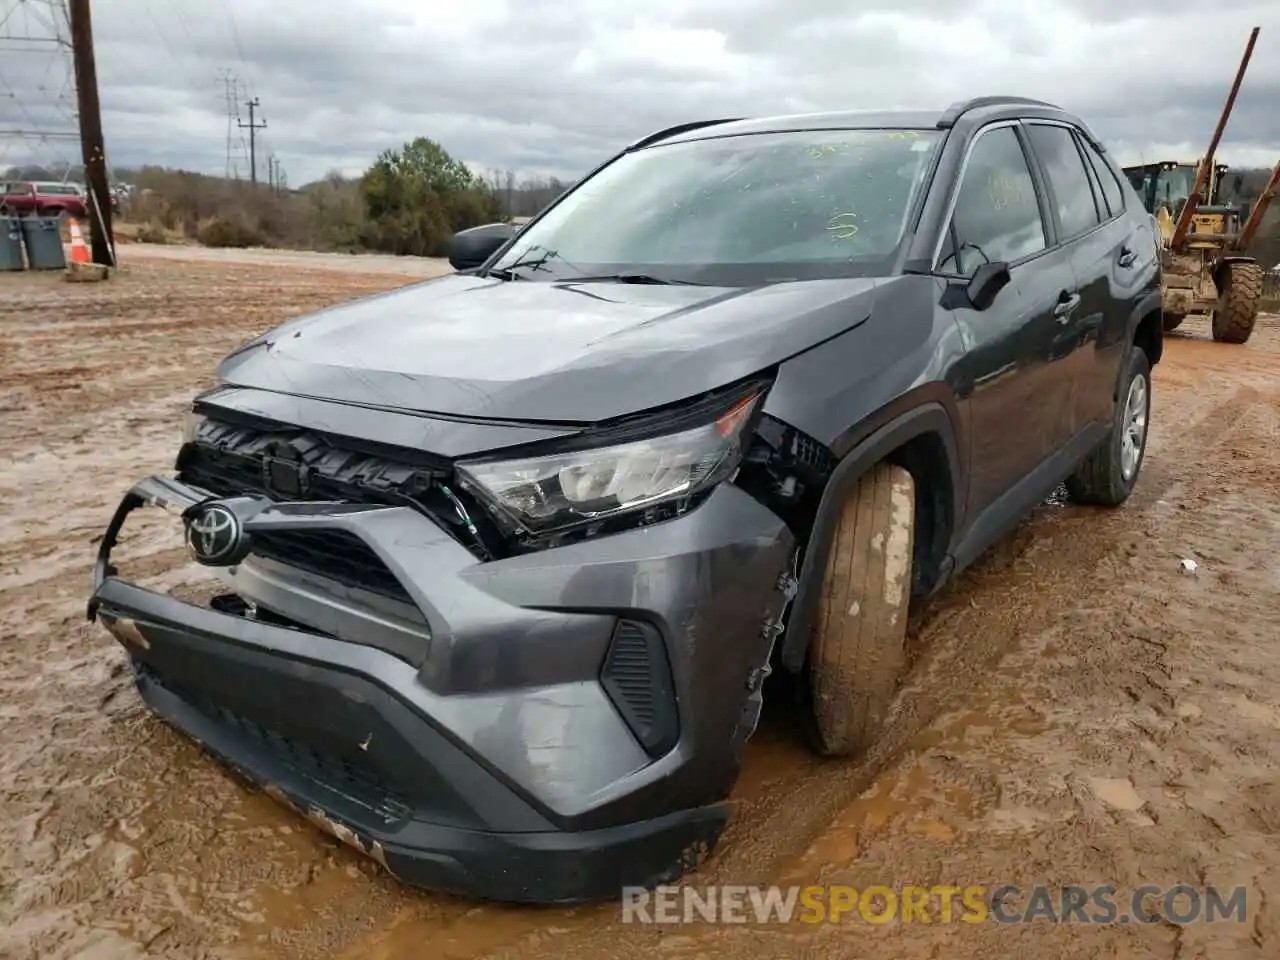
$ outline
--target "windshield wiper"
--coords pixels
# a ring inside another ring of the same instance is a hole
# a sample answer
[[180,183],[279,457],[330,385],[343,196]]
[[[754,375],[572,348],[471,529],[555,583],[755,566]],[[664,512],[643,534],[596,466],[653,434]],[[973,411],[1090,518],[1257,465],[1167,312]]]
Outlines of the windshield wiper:
[[[492,269],[486,272],[490,276],[495,276],[508,281],[526,279],[518,271],[526,268],[535,271],[541,269],[545,269],[547,262],[554,259],[566,264],[572,268],[573,264],[561,257],[558,251],[538,245],[533,245],[525,249],[523,257],[508,265]],[[536,251],[542,251],[538,255],[528,256]]]
[[526,279],[523,274],[519,273],[519,269],[528,268],[535,270],[542,268],[544,261],[540,258],[516,261],[508,267],[495,268],[488,271],[486,275],[509,281],[521,280]]
[[638,273],[618,273],[564,278],[555,281],[562,284],[596,282],[613,282],[631,284],[670,285],[693,285],[698,286],[707,285],[694,281],[663,278],[648,274]]

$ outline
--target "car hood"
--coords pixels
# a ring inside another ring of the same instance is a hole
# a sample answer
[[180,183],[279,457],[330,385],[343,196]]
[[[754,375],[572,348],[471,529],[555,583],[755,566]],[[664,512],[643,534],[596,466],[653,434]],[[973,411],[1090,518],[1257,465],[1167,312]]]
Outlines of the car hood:
[[288,322],[240,349],[221,363],[218,376],[229,384],[341,402],[468,418],[589,424],[691,397],[751,375],[867,320],[878,289],[897,280],[841,279],[780,283],[751,289],[677,285],[645,285],[610,282],[552,283],[452,275],[339,305]]

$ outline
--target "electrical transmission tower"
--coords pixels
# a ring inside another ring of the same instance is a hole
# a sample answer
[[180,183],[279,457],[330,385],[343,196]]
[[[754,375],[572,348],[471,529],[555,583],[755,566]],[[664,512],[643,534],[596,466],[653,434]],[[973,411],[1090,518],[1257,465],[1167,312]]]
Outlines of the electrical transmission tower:
[[66,0],[0,0],[0,174],[7,166],[38,165],[59,170],[65,178],[77,161],[79,135],[69,13]]
[[219,74],[218,79],[224,89],[226,117],[225,171],[224,176],[228,179],[239,179],[239,153],[236,148],[237,140],[235,132],[239,118],[238,108],[239,92],[239,80],[230,70],[223,69]]

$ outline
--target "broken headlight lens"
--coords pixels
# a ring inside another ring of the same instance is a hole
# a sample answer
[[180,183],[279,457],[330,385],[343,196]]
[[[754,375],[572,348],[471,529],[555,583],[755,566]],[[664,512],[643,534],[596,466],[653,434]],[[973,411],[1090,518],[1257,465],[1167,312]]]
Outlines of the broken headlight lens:
[[731,477],[740,462],[742,451],[741,433],[762,394],[754,394],[739,401],[714,421],[682,432],[604,447],[522,459],[457,464],[462,484],[497,508],[505,518],[531,534],[600,520],[668,503],[683,502]]

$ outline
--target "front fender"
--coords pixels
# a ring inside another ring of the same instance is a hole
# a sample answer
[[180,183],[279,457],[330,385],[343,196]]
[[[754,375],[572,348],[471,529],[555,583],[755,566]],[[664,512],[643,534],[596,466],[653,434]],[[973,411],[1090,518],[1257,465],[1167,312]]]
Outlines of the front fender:
[[915,438],[930,434],[940,436],[950,472],[951,534],[953,539],[962,513],[965,475],[961,466],[954,425],[946,409],[939,402],[927,402],[892,419],[855,445],[839,462],[823,492],[805,552],[798,588],[781,651],[781,665],[795,674],[803,667],[822,588],[827,558],[843,506],[861,478],[869,469]]

